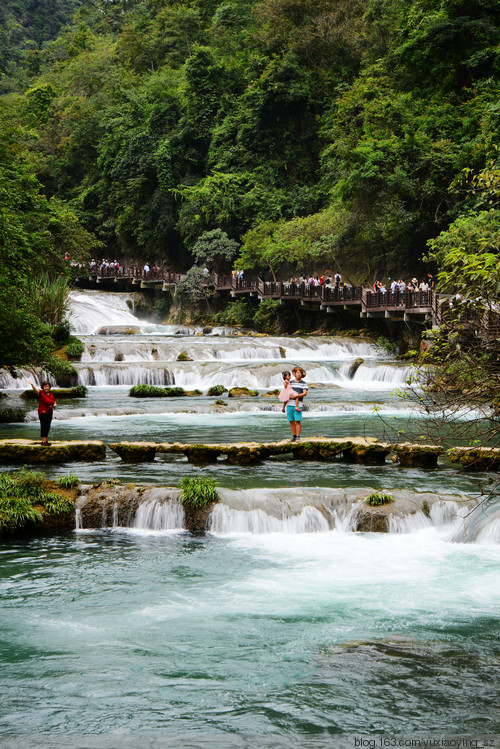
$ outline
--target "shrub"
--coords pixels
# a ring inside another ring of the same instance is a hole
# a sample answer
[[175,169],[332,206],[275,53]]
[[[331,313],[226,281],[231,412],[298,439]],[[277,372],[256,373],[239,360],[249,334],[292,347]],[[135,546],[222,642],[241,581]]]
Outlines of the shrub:
[[71,336],[66,348],[66,352],[67,356],[71,359],[79,360],[81,356],[85,349],[84,345],[79,339]]
[[213,316],[212,321],[218,324],[240,326],[248,327],[252,324],[254,311],[248,302],[244,298],[236,301],[229,303],[226,308],[218,312]]
[[45,491],[43,485],[45,478],[44,473],[39,471],[30,471],[25,468],[14,474],[0,474],[0,532],[11,531],[19,529],[30,523],[40,523],[44,517],[34,505],[43,505],[49,514],[57,515],[70,513],[73,509],[73,502],[69,499],[58,494]]
[[160,297],[156,301],[154,307],[154,313],[160,320],[164,320],[168,316],[172,303],[172,299],[170,294],[162,293]]
[[187,395],[182,387],[169,387],[165,389],[167,397],[174,397]]
[[57,380],[70,381],[77,377],[77,372],[69,362],[53,357],[52,357],[46,362],[45,367]]
[[374,506],[378,506],[392,503],[395,501],[393,495],[385,492],[380,492],[376,493],[373,493],[364,500],[367,505]]
[[73,502],[68,498],[55,493],[45,493],[43,497],[40,498],[39,503],[44,506],[48,513],[52,515],[60,515],[67,514],[73,510]]
[[131,388],[129,392],[129,396],[142,398],[153,397],[166,397],[167,395],[165,388],[147,385],[136,385]]
[[278,329],[278,313],[281,312],[280,307],[280,300],[276,299],[266,299],[261,302],[253,316],[253,325],[259,330],[266,332],[276,332]]
[[215,479],[209,478],[192,478],[184,477],[181,481],[181,502],[185,505],[194,508],[204,507],[214,502],[217,502],[219,498],[216,488],[219,484]]
[[58,485],[64,488],[73,488],[77,486],[81,483],[79,478],[74,474],[70,473],[69,475],[60,477],[58,480]]
[[70,337],[71,325],[69,321],[66,319],[54,326],[51,334],[54,341],[59,344],[65,343]]
[[393,354],[397,353],[398,348],[397,343],[391,340],[384,336],[379,336],[376,342],[378,346],[385,349],[389,353]]
[[418,351],[414,349],[409,349],[406,353],[401,355],[400,358],[402,360],[410,360],[414,359],[418,357]]
[[28,498],[24,497],[0,497],[0,531],[9,531],[21,528],[30,523],[36,524],[42,522],[42,516],[39,510],[35,509]]
[[226,388],[225,388],[221,385],[217,385],[209,388],[208,393],[207,391],[207,396],[219,396],[226,392]]
[[0,423],[8,423],[23,422],[25,419],[25,413],[22,409],[16,408],[5,408],[0,410]]

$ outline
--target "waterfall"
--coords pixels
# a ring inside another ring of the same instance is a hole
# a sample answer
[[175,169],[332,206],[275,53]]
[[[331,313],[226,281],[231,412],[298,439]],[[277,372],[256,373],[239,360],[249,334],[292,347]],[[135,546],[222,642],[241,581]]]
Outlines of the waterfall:
[[497,501],[492,500],[486,501],[476,507],[457,522],[453,532],[450,537],[451,541],[459,543],[481,543],[500,544],[500,503],[497,498]]
[[388,516],[389,533],[412,533],[432,525],[432,521],[421,511],[417,511],[417,512],[401,516],[393,515]]
[[305,506],[299,514],[286,517],[278,518],[267,514],[264,510],[259,509],[249,510],[237,510],[222,504],[216,504],[209,518],[209,530],[215,534],[248,533],[254,534],[285,533],[293,534],[326,532],[330,530],[329,523],[319,510],[310,506]]
[[78,383],[87,386],[130,386],[142,384],[161,386],[169,386],[175,384],[175,378],[171,371],[163,364],[159,363],[148,366],[140,365],[132,366],[128,364],[97,364],[90,367],[77,363],[75,367],[78,373]]
[[132,312],[127,302],[133,307],[134,294],[110,292],[71,291],[69,296],[70,306],[70,322],[76,335],[81,334],[95,333],[102,327],[108,325],[131,327],[142,324]]
[[156,531],[169,530],[177,530],[184,529],[184,509],[180,501],[171,500],[162,502],[157,500],[148,500],[138,507],[133,525],[134,529],[144,529]]

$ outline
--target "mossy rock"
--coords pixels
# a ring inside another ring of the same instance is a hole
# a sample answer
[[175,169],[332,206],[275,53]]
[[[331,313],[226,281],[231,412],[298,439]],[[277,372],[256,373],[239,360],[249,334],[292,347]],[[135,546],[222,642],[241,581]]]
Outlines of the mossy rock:
[[250,389],[246,387],[235,387],[230,389],[228,393],[228,397],[256,397],[259,395],[258,391]]
[[262,394],[262,397],[278,397],[281,391],[278,389],[274,389],[276,390],[271,390],[266,392]]
[[188,505],[184,506],[185,519],[184,520],[186,530],[193,534],[204,533],[208,528],[208,520],[213,508],[216,503],[215,502],[203,507],[197,507],[195,508]]
[[193,361],[193,359],[187,355],[189,354],[185,353],[187,352],[181,351],[177,357],[177,361]]
[[261,445],[253,446],[243,446],[240,444],[226,450],[227,458],[227,463],[234,465],[255,465],[269,457],[270,451]]
[[290,448],[292,450],[294,458],[306,460],[313,460],[324,461],[333,459],[343,452],[346,444],[345,442],[332,443],[328,442],[314,441],[316,442],[309,442],[291,443]]
[[366,445],[352,444],[343,449],[343,456],[345,461],[366,465],[384,465],[387,456],[391,450],[390,446],[374,445]]
[[[86,387],[82,385],[68,388],[51,388],[51,392],[54,396],[56,400],[68,398],[83,398],[87,396],[88,391]],[[38,395],[31,389],[22,392],[19,397],[25,400],[38,400]]]
[[491,448],[479,447],[475,448],[461,447],[448,450],[448,457],[452,463],[458,463],[464,467],[467,471],[480,471],[497,470],[500,466],[500,448]]
[[197,397],[203,395],[202,391],[195,389],[196,390],[184,391],[184,395],[186,396]]
[[0,440],[0,462],[28,463],[52,463],[82,461],[87,462],[91,461],[104,460],[106,456],[106,447],[104,443],[99,441],[91,441],[87,442],[79,441],[51,442],[50,447],[42,447],[40,443],[28,440]]
[[438,457],[443,451],[443,447],[432,445],[418,445],[406,443],[395,446],[395,451],[400,465],[404,467],[436,468]]
[[221,451],[219,448],[212,448],[206,445],[190,445],[183,450],[190,463],[197,464],[205,464],[216,463]]
[[229,405],[228,402],[220,399],[216,399],[213,405],[218,406],[226,407]]
[[154,461],[156,453],[156,444],[152,443],[131,443],[123,442],[121,443],[110,443],[109,446],[124,462],[131,463],[151,462]]
[[377,508],[376,509],[367,507],[364,511],[359,512],[356,519],[356,532],[370,532],[385,533],[389,532],[389,528],[388,517],[386,513]]

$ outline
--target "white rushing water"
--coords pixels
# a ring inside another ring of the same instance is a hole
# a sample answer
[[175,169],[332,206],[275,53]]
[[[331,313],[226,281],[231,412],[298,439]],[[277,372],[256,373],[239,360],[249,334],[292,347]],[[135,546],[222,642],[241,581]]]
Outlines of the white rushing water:
[[[220,500],[213,508],[209,516],[208,529],[212,534],[224,536],[283,534],[321,534],[332,533],[351,534],[356,531],[358,518],[367,511],[364,499],[371,490],[360,488],[338,489],[291,488],[269,489],[219,490]],[[388,507],[388,534],[412,535],[433,529],[443,542],[495,544],[500,543],[500,508],[498,504],[476,505],[466,498],[442,493],[438,496],[430,492],[413,492],[406,490],[391,490],[396,503]],[[184,509],[179,499],[157,499],[153,496],[142,501],[126,527],[128,532],[145,534],[166,531],[181,531],[185,529]],[[102,528],[124,530],[117,499],[112,499],[102,507]],[[83,498],[79,503],[77,529],[83,529],[81,517],[85,502]]]

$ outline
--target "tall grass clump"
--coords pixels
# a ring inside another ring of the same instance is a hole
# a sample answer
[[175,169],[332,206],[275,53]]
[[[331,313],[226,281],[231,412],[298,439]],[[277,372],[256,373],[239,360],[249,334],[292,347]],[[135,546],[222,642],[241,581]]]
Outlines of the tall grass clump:
[[42,272],[37,275],[28,277],[27,289],[31,308],[33,312],[41,321],[46,323],[53,328],[61,324],[66,317],[69,310],[69,289],[67,277],[61,276],[57,276],[51,277],[47,272]]
[[64,488],[73,488],[77,486],[82,482],[80,480],[75,474],[71,473],[66,476],[61,476],[58,480],[58,485]]
[[218,494],[216,488],[219,484],[215,479],[198,477],[193,478],[185,477],[181,479],[181,502],[188,507],[197,508],[204,507],[219,500]]

